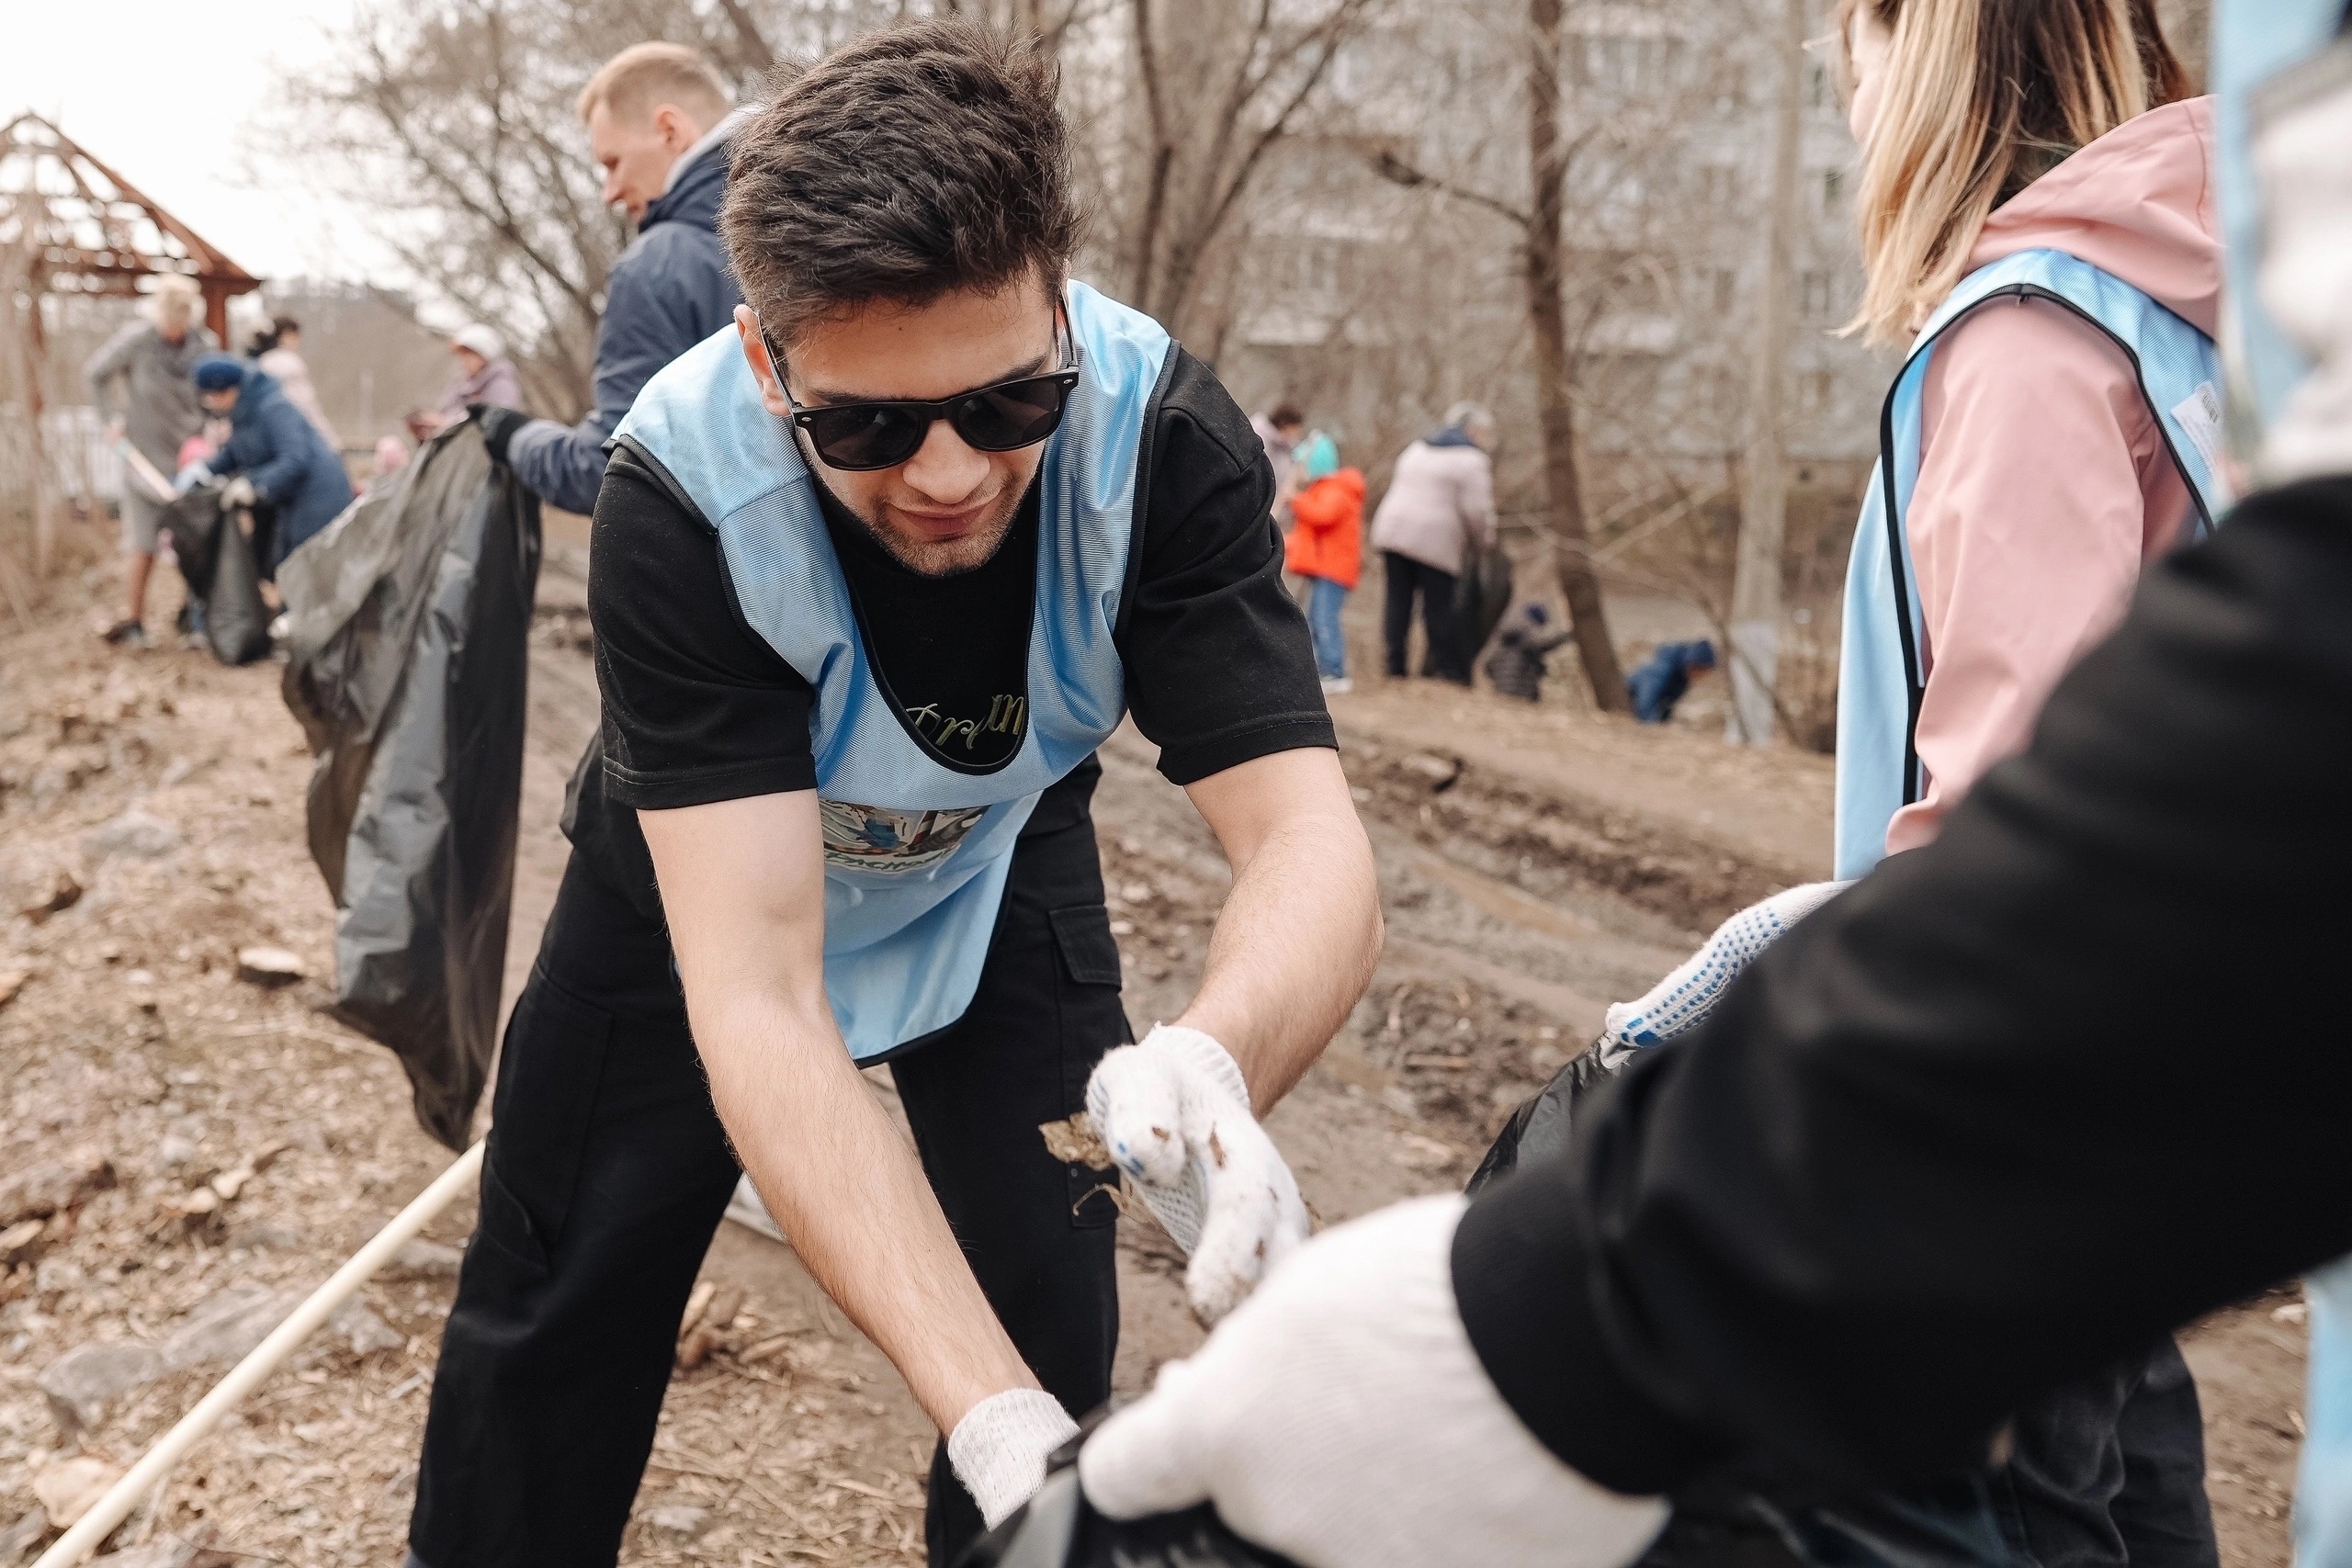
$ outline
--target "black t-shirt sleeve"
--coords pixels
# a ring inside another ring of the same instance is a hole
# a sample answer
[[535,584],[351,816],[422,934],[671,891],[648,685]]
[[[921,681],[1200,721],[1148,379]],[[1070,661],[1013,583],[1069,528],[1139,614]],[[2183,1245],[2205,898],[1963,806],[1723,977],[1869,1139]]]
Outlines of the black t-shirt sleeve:
[[596,671],[603,701],[603,794],[618,807],[661,809],[816,787],[810,726],[815,694],[806,681],[745,626],[733,600],[716,535],[649,464],[623,446],[608,467],[594,515],[589,593]]
[[1304,617],[1282,583],[1283,542],[1270,513],[1274,479],[1261,444],[1239,409],[1208,368],[1179,348],[1152,431],[1140,563],[1116,639],[1126,672],[1128,706],[1140,731],[1160,747],[1159,771],[1182,785],[1282,750],[1336,746]]

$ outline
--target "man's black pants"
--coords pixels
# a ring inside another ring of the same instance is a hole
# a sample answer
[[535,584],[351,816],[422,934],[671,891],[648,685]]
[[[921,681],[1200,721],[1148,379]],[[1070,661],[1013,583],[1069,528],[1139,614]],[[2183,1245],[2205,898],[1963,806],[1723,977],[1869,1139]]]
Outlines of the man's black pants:
[[[665,934],[573,856],[531,977],[508,1028],[499,1068],[478,1232],[464,1264],[434,1385],[411,1532],[413,1559],[433,1568],[585,1568],[613,1564],[652,1441],[685,1300],[739,1174],[688,1030]],[[1091,1066],[1128,1034],[1091,823],[1079,821],[1021,840],[982,980],[964,1020],[891,1063],[926,1173],[990,1303],[1043,1386],[1079,1416],[1107,1399],[1117,1330],[1114,1209],[1096,1173],[1052,1160],[1036,1129],[1080,1109]],[[931,1469],[927,1536],[932,1563],[949,1562],[982,1528],[978,1508],[949,1470],[942,1444]]]
[[1386,673],[1393,678],[1403,678],[1408,672],[1408,641],[1416,594],[1420,600],[1426,644],[1420,674],[1466,685],[1472,683],[1468,655],[1461,650],[1462,637],[1454,606],[1457,577],[1393,550],[1383,551],[1385,585],[1384,626]]

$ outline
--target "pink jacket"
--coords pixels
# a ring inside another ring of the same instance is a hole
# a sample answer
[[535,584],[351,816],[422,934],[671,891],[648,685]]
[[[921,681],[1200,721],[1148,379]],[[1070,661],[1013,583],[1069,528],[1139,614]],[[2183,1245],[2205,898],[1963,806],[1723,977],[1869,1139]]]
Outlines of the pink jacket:
[[[1947,334],[1936,348],[1923,391],[1921,468],[1906,525],[1926,628],[1927,682],[1917,726],[1917,750],[1928,777],[1926,796],[1893,818],[1886,840],[1890,854],[1932,840],[1946,812],[1991,765],[2022,749],[2047,695],[2072,663],[2118,625],[2144,562],[2174,543],[2191,509],[2188,495],[2123,354],[2100,333],[2053,303],[1989,304]],[[2222,255],[2214,207],[2213,100],[2202,97],[2148,112],[2081,150],[1994,212],[1970,260],[1972,269],[2024,249],[2060,249],[2132,283],[2210,335],[2216,332]]]

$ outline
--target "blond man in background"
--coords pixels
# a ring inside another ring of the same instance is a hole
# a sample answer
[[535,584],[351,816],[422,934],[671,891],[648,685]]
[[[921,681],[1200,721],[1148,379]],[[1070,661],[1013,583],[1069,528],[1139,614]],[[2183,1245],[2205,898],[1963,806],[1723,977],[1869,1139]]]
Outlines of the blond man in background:
[[[141,303],[141,316],[115,333],[88,361],[85,369],[96,405],[107,418],[109,443],[137,455],[153,476],[169,476],[176,470],[181,445],[199,432],[203,418],[190,374],[197,360],[218,348],[217,339],[199,321],[201,291],[192,278],[164,274]],[[103,634],[107,642],[132,649],[147,645],[143,612],[163,508],[168,497],[159,495],[126,454],[119,502],[126,567],[124,616]]]
[[730,322],[741,296],[715,228],[726,178],[728,141],[747,112],[734,108],[727,85],[698,53],[681,45],[647,41],[624,50],[601,68],[582,91],[577,107],[604,180],[604,199],[625,209],[639,232],[607,276],[605,310],[598,329],[593,410],[575,425],[526,418],[513,409],[485,407],[478,412],[493,456],[505,460],[525,487],[553,505],[583,514],[592,511],[605,466],[605,445],[649,378],[684,351]]

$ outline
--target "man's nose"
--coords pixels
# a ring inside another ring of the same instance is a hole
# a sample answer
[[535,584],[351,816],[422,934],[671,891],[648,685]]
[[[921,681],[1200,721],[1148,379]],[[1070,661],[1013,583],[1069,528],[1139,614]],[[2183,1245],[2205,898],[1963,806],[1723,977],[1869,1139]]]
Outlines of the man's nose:
[[933,421],[922,446],[900,470],[906,482],[926,498],[943,505],[954,505],[966,500],[982,484],[989,471],[989,458],[967,444],[946,420]]

